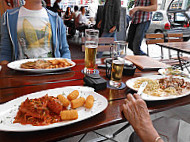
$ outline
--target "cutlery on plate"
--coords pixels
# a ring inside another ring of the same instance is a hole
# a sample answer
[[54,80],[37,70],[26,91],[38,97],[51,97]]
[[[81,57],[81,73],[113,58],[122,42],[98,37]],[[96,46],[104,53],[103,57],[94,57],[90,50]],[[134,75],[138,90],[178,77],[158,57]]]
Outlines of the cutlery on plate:
[[143,82],[140,86],[139,90],[138,90],[137,94],[141,96],[148,83],[149,82],[144,81],[146,82]]

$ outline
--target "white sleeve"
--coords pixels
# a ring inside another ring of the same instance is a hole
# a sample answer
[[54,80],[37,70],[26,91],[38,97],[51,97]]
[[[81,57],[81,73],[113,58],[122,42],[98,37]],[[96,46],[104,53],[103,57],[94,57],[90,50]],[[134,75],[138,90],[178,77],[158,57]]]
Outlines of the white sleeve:
[[79,18],[79,23],[82,24],[83,23],[82,16],[80,13]]

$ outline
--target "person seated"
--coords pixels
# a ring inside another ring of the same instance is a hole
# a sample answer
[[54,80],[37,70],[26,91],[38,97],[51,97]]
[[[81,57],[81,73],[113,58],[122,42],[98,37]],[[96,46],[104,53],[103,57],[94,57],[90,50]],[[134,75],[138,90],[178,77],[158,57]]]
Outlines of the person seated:
[[134,130],[143,142],[164,142],[161,138],[156,130],[153,125],[149,113],[146,103],[142,100],[140,96],[137,94],[131,95],[133,94],[128,94],[124,104],[123,105],[123,112],[125,117],[129,122],[132,126]]
[[72,14],[70,6],[69,8],[68,6],[64,16],[64,24],[68,27],[72,26],[71,25]]
[[71,17],[74,21],[76,19],[79,14],[78,8],[79,10],[78,6],[74,6],[74,12],[73,12]]
[[66,38],[66,29],[61,18],[57,14],[42,7],[41,0],[37,0],[33,1],[29,0],[25,0],[25,5],[14,9],[8,10],[4,13],[2,21],[1,39],[0,52],[0,62],[7,63],[16,60],[30,58],[43,58],[50,57],[71,58],[69,47]]
[[75,23],[76,29],[77,29],[81,32],[84,32],[86,28],[87,30],[89,27],[90,22],[89,21],[85,15],[86,12],[85,7],[82,6],[80,9],[81,12],[76,19]]

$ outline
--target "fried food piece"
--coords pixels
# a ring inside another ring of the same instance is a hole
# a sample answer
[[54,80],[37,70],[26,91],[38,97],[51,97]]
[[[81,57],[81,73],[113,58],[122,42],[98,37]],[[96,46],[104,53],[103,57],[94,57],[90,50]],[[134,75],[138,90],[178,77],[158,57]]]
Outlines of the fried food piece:
[[85,98],[83,97],[81,97],[77,99],[71,101],[71,108],[73,109],[83,106],[85,102]]
[[49,100],[47,105],[50,110],[57,114],[61,114],[60,113],[63,109],[63,107],[60,101],[57,99],[53,97],[49,97]]
[[60,112],[61,120],[74,120],[78,118],[78,114],[77,110],[65,110]]
[[94,97],[91,95],[89,95],[86,99],[84,106],[89,109],[93,107],[94,101]]
[[68,107],[70,103],[69,100],[62,95],[61,94],[56,97],[60,100],[60,101],[64,107]]
[[79,95],[79,91],[78,90],[74,90],[74,91],[70,93],[67,97],[67,99],[71,101],[72,100],[76,99]]

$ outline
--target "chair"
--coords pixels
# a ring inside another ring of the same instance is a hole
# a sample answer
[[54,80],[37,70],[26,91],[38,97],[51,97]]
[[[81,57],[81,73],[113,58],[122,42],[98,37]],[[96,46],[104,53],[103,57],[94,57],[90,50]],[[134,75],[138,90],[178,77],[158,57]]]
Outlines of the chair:
[[[99,37],[99,41],[98,45],[97,52],[110,51],[111,48],[109,47],[113,47],[112,46],[114,43],[114,37]],[[85,44],[84,46],[85,42],[85,37],[82,37],[82,52],[85,52]]]
[[[149,50],[148,46],[149,44],[164,43],[164,34],[160,33],[158,34],[150,33],[152,34],[147,34],[145,35],[147,47],[147,54],[149,57]],[[163,50],[161,46],[161,57],[163,60]]]
[[[183,57],[182,53],[178,52],[177,55],[178,56],[179,56],[179,58],[177,57],[172,57],[170,49],[168,49],[168,51],[169,59],[172,60],[172,59],[177,61],[177,63],[173,63],[172,66],[174,66],[178,67],[180,63],[179,62],[178,60],[180,58],[182,66],[186,66],[185,67],[188,71],[189,73],[188,65],[189,67],[189,61],[190,61],[189,57]],[[183,34],[181,33],[168,33],[166,37],[167,42],[183,42]]]
[[[168,33],[166,36],[166,41],[169,42],[183,42],[183,34],[181,33]],[[171,59],[172,56],[171,55],[170,49],[168,49],[169,60],[170,59]]]
[[83,29],[82,31],[79,27],[80,23],[79,25],[79,20],[80,14],[78,14],[78,15],[74,20],[75,29],[79,32],[79,37],[83,35]]

